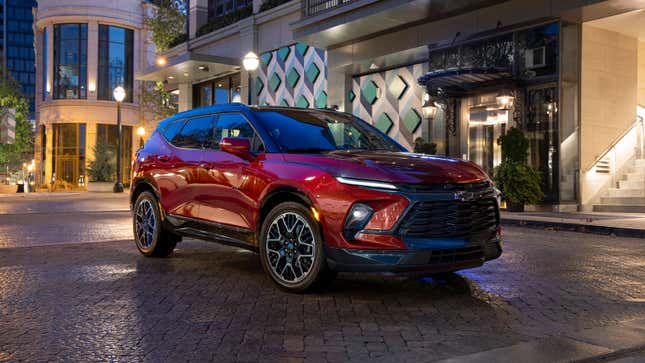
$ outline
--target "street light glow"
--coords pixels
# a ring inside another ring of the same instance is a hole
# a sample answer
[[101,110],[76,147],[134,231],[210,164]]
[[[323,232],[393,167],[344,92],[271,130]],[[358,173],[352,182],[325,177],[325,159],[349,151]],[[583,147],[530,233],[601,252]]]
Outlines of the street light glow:
[[166,58],[164,57],[161,57],[157,58],[157,64],[160,66],[165,66],[167,62]]
[[145,135],[145,128],[142,126],[140,126],[137,130],[137,135],[142,137],[143,136]]
[[126,95],[126,93],[123,87],[119,86],[115,88],[113,92],[113,96],[116,101],[120,103],[121,102],[125,99]]
[[243,65],[246,71],[252,72],[256,70],[258,68],[259,64],[259,59],[257,55],[253,52],[251,51],[245,55],[243,59]]

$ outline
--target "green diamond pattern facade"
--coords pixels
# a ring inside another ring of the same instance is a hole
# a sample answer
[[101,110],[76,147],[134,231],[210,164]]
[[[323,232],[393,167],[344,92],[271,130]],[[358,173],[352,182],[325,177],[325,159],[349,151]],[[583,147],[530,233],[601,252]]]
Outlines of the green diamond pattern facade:
[[414,133],[417,129],[421,123],[422,119],[422,118],[418,112],[413,108],[412,108],[408,110],[403,119],[403,123],[406,128],[410,133]]
[[421,110],[423,97],[425,91],[424,87],[419,85],[417,81],[420,77],[426,74],[428,70],[428,64],[424,62],[412,65],[369,74],[352,78],[352,89],[348,93],[348,100],[351,105],[351,110],[353,114],[373,124],[410,150],[412,150],[415,138],[422,137],[422,124],[427,121],[422,118]]
[[291,88],[294,88],[300,79],[300,75],[296,69],[292,67],[287,76],[287,82]]
[[310,103],[305,96],[301,96],[296,103],[296,107],[303,108],[308,108],[310,105]]
[[320,74],[320,70],[318,67],[315,63],[311,63],[307,69],[306,71],[306,75],[308,79],[312,84],[315,83],[318,78]]
[[362,90],[362,94],[368,104],[372,105],[377,101],[379,88],[377,84],[374,81],[370,80],[365,83],[365,84]]
[[328,96],[326,92],[325,91],[321,91],[315,101],[315,107],[318,108],[326,108],[327,106],[327,102]]
[[328,100],[327,86],[326,51],[303,43],[298,43],[259,55],[262,60],[257,72],[258,83],[264,85],[258,88],[258,104],[262,104],[307,107],[326,107]]
[[273,73],[273,74],[269,80],[269,86],[271,90],[275,92],[280,86],[282,82],[280,78],[277,73]]
[[384,133],[388,134],[394,124],[394,123],[387,113],[382,113],[378,118],[376,121],[375,126],[377,128]]

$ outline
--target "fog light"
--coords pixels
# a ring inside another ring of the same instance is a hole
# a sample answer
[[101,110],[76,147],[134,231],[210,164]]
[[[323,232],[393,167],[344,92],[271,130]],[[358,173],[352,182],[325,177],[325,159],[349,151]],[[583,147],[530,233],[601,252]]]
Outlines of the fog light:
[[345,238],[349,240],[355,239],[356,234],[362,230],[368,223],[372,216],[374,212],[372,208],[365,204],[359,203],[355,203],[350,210],[346,219],[345,223],[345,227],[343,233]]

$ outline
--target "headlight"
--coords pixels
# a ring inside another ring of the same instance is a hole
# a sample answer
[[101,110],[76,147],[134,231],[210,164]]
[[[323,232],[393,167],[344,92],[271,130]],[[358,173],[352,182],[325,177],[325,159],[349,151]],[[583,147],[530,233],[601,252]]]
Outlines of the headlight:
[[497,201],[498,207],[502,206],[501,205],[501,194],[502,194],[500,190],[496,188],[494,188],[494,194]]
[[359,203],[355,203],[350,210],[346,219],[343,234],[346,239],[351,240],[355,239],[356,234],[362,230],[368,223],[372,216],[374,212],[372,208],[365,204]]
[[394,190],[399,189],[393,184],[384,182],[368,180],[363,179],[359,179],[340,177],[336,177],[336,180],[341,183],[351,185],[366,187],[370,188],[385,189]]

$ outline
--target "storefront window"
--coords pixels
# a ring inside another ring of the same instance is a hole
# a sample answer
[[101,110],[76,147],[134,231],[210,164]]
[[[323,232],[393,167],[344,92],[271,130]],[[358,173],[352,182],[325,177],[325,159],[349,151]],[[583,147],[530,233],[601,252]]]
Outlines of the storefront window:
[[99,25],[99,48],[98,71],[98,99],[103,100],[113,100],[113,90],[120,85],[126,89],[126,97],[125,102],[132,102],[133,96],[133,41],[134,33],[132,30],[114,26],[103,25]]
[[[121,150],[122,170],[122,175],[124,176],[124,180],[127,180],[131,170],[132,144],[132,137],[133,135],[132,126],[122,126],[122,146]],[[107,124],[97,124],[97,143],[103,142],[111,146],[116,150],[118,143],[118,130],[117,125]]]
[[193,104],[194,108],[203,107],[215,104],[224,104],[234,102],[240,102],[240,75],[238,74],[220,78],[198,84],[193,87]]
[[43,28],[42,41],[43,47],[42,45],[43,52],[42,50],[43,60],[43,69],[42,76],[43,74],[42,83],[43,87],[42,92],[42,100],[46,102],[47,96],[47,84],[48,80],[47,79],[48,61],[47,56],[48,58],[48,39],[47,28]]
[[54,27],[54,92],[54,98],[59,99],[85,99],[87,96],[86,92],[87,74],[87,24],[56,24]]
[[80,175],[85,175],[85,132],[86,127],[84,123],[79,124],[73,123],[65,123],[61,124],[52,124],[53,136],[52,166],[56,175],[56,180],[60,180],[76,184]]

